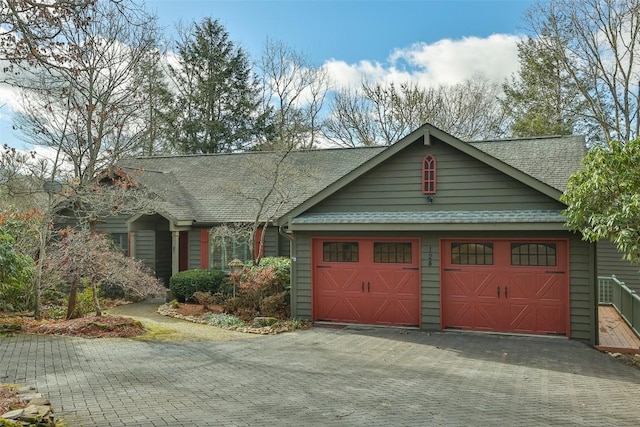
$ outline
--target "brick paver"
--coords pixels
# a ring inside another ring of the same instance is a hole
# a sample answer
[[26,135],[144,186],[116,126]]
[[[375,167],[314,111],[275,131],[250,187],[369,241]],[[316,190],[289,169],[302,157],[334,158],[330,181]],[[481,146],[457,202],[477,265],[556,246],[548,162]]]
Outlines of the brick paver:
[[582,344],[560,338],[521,337],[448,332],[433,333],[411,330],[354,327],[343,329],[314,328],[307,331],[228,342],[191,341],[175,343],[109,339],[87,339],[47,336],[19,336],[0,338],[0,381],[35,386],[49,397],[56,413],[71,426],[261,426],[265,425],[406,426],[446,425],[473,426],[503,425],[516,426],[552,425],[639,426],[640,371]]

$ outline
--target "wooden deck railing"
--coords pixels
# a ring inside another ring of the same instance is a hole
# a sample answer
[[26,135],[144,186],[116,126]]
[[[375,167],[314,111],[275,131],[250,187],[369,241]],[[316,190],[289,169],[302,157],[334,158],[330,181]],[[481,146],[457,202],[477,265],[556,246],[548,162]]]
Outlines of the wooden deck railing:
[[637,336],[640,337],[640,297],[637,293],[626,286],[624,282],[620,281],[614,276],[608,277],[598,277],[598,284],[599,304],[605,305],[605,304],[614,306],[624,320],[632,329]]

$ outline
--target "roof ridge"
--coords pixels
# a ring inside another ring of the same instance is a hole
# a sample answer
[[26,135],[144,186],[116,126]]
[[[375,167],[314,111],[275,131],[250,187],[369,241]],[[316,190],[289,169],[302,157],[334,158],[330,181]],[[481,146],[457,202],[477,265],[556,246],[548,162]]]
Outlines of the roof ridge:
[[[271,154],[277,154],[280,152],[273,150],[266,151],[246,151],[227,153],[211,153],[189,154],[170,154],[146,156],[134,156],[123,160],[132,159],[140,160],[145,159],[182,158],[207,157],[218,157],[231,156],[248,155]],[[346,147],[333,147],[312,149],[314,148],[296,150],[292,150],[291,153],[309,153],[316,152],[339,151],[357,150],[378,149],[384,149],[389,147],[387,146],[383,146],[368,146]]]
[[480,140],[466,141],[469,143],[500,142],[519,141],[541,140],[550,139],[561,139],[578,138],[582,137],[579,135],[549,135],[545,136],[520,137],[508,138],[504,138],[492,139]]

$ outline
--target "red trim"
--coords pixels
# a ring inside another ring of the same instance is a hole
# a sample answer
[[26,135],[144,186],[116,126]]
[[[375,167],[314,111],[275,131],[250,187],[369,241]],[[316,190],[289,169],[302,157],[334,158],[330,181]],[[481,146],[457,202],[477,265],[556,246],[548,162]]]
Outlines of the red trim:
[[200,269],[209,269],[209,230],[203,228],[200,232]]
[[423,194],[436,194],[436,161],[435,157],[431,154],[427,154],[423,159],[422,164],[422,190]]
[[179,271],[188,270],[189,266],[188,247],[188,231],[179,231]]

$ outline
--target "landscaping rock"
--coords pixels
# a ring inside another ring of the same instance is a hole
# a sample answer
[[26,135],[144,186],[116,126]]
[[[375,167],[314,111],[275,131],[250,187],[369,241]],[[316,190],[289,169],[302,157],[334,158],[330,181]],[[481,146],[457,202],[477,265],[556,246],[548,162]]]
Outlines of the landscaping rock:
[[23,414],[24,413],[24,409],[20,408],[22,409],[18,409],[10,411],[1,415],[0,414],[0,418],[2,418],[12,420],[16,420],[20,418]]
[[33,387],[21,387],[16,390],[18,394],[18,398],[24,402],[28,403],[26,407],[10,411],[0,415],[0,418],[14,422],[18,425],[24,425],[38,427],[53,427],[56,425],[49,400],[36,391]]
[[252,328],[259,328],[271,326],[278,322],[278,319],[273,317],[255,317],[252,326]]

